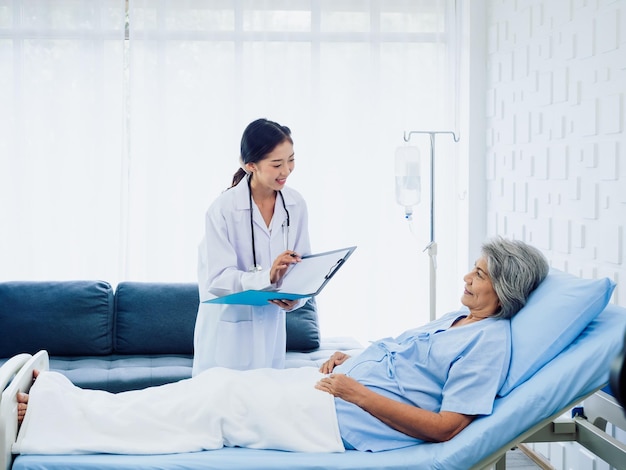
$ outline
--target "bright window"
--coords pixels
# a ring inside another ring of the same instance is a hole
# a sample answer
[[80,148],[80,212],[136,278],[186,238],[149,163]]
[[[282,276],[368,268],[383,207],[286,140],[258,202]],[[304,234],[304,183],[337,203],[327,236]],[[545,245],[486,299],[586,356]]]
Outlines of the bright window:
[[[195,281],[196,249],[202,234],[204,212],[212,200],[227,186],[238,165],[238,143],[246,123],[263,116],[291,127],[295,143],[297,165],[289,183],[308,199],[313,250],[320,251],[355,244],[360,247],[319,300],[322,325],[328,334],[342,333],[365,337],[392,334],[427,317],[427,269],[413,270],[415,264],[427,265],[421,250],[428,235],[411,236],[394,199],[393,152],[402,143],[403,130],[451,128],[455,118],[450,99],[456,86],[454,2],[430,0],[127,0],[0,0],[0,160],[1,229],[0,260],[2,280],[101,278],[114,284],[122,280],[157,281]],[[417,296],[423,296],[423,314],[411,307]]]

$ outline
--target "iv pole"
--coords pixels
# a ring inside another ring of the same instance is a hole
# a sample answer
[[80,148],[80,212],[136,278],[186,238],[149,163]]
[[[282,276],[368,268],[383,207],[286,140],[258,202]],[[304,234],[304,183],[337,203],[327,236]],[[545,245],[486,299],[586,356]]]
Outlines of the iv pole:
[[427,251],[430,259],[429,270],[429,282],[430,292],[429,296],[430,310],[430,321],[436,318],[436,266],[437,245],[435,238],[435,208],[434,204],[435,194],[435,136],[438,134],[448,134],[452,135],[454,142],[459,142],[459,137],[452,131],[409,131],[408,134],[405,130],[403,138],[406,143],[410,142],[412,134],[427,134],[430,138],[430,242],[423,251]]

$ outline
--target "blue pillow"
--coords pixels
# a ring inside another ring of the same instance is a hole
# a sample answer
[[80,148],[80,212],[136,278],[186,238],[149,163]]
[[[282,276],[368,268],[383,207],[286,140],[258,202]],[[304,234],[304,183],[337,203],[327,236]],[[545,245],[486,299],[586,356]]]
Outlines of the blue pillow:
[[512,346],[510,367],[506,380],[499,392],[499,396],[505,396],[531,376],[568,346],[607,305],[616,284],[608,278],[598,279],[583,279],[552,268],[544,281],[533,291],[524,307],[511,319],[511,334]]
[[311,297],[302,307],[286,313],[286,351],[308,352],[320,348],[320,334],[317,310],[315,298]]

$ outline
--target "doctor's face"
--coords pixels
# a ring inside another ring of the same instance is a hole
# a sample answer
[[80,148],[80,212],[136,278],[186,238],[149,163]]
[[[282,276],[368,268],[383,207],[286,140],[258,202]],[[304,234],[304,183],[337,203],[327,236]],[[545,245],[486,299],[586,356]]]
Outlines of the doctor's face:
[[482,257],[476,261],[474,269],[464,276],[465,286],[464,292],[461,298],[462,304],[469,308],[473,316],[477,318],[483,318],[495,314],[498,310],[500,303],[487,270],[487,262],[485,257]]
[[256,163],[250,163],[246,164],[247,169],[253,173],[252,184],[254,188],[280,191],[285,185],[287,178],[294,169],[295,163],[293,144],[287,140],[279,144],[262,160]]

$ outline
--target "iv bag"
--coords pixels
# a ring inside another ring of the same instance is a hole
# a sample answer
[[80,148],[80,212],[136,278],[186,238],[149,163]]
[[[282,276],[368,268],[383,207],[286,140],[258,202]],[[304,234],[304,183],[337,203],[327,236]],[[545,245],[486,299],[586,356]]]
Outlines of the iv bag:
[[411,207],[418,204],[420,200],[421,183],[420,178],[420,161],[419,148],[412,146],[404,146],[397,149],[395,155],[395,184],[396,200],[398,204],[405,207],[407,217],[411,215],[412,211]]

